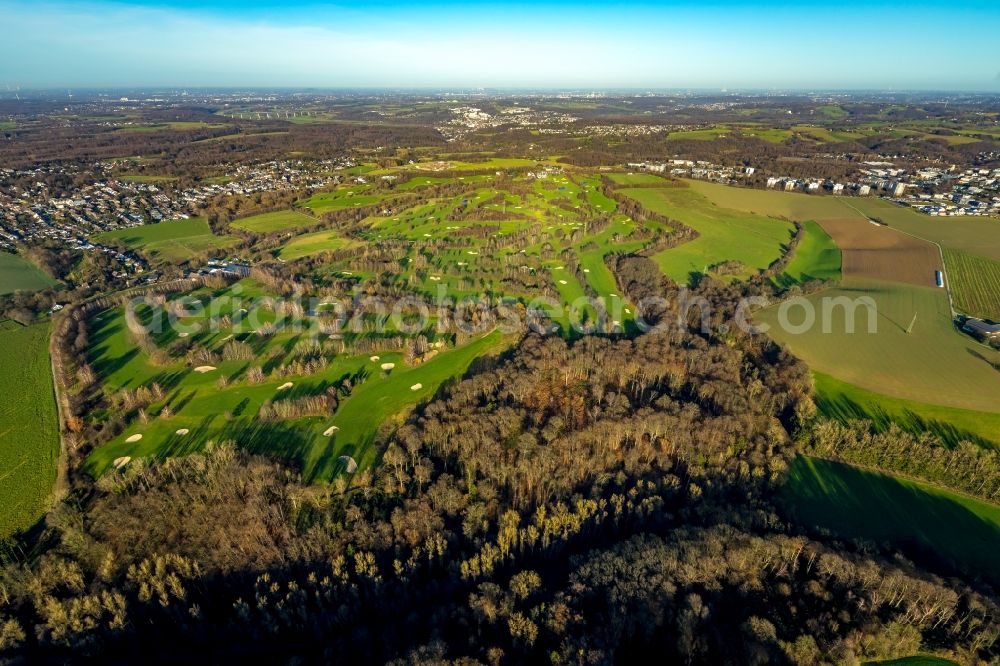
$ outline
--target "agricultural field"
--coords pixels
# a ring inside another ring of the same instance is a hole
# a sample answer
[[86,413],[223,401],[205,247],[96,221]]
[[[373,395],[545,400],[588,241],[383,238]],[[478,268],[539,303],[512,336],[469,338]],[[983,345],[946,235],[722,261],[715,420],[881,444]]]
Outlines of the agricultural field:
[[669,183],[663,177],[650,173],[611,173],[607,175],[609,179],[617,185],[622,186],[657,185],[668,185]]
[[800,285],[813,280],[826,280],[835,281],[841,279],[842,258],[840,250],[829,235],[816,222],[808,221],[803,224],[803,234],[791,260],[783,272],[775,277],[776,284],[783,287],[788,287],[796,284]]
[[993,219],[981,217],[933,217],[879,199],[854,197],[849,200],[824,197],[842,202],[843,205],[866,217],[878,219],[890,227],[939,244],[944,248],[949,248],[1000,261],[1000,225]]
[[844,422],[861,419],[871,421],[876,430],[885,431],[892,423],[914,434],[925,432],[933,434],[948,446],[953,446],[964,440],[991,447],[1000,447],[1000,413],[970,410],[918,402],[880,394],[840,381],[825,373],[813,372],[817,406],[822,415]]
[[240,241],[236,236],[220,236],[213,234],[206,221],[200,218],[189,219],[174,220],[107,232],[100,234],[95,238],[103,242],[120,241],[131,249],[145,253],[152,258],[166,262],[181,263],[198,253],[231,247]]
[[[320,334],[321,312],[307,313],[303,330],[278,326],[282,319],[259,285],[247,280],[221,291],[200,290],[193,295],[207,304],[210,298],[221,305],[217,318],[201,315],[178,318],[178,325],[139,337],[129,329],[124,308],[113,308],[95,316],[91,362],[106,391],[112,394],[158,385],[162,391],[140,413],[137,408],[125,409],[125,431],[91,454],[86,468],[96,476],[125,459],[174,456],[201,450],[207,443],[231,440],[248,449],[275,454],[297,465],[308,479],[329,479],[344,469],[348,455],[362,468],[374,464],[376,452],[371,442],[378,427],[433,396],[442,383],[463,373],[475,358],[499,350],[509,341],[496,332],[483,334],[458,347],[426,330],[430,346],[422,362],[407,361],[395,340],[402,332],[390,330],[385,335],[351,328],[341,334]],[[136,309],[141,322],[149,323],[169,305],[150,305]],[[309,400],[320,401],[319,413],[314,404],[305,412],[282,411],[282,407]],[[275,407],[272,417],[261,416],[270,405]]]
[[921,286],[936,286],[935,272],[943,269],[940,252],[932,243],[868,221],[854,217],[841,219],[825,219],[819,222],[842,252],[842,271],[845,278],[855,278],[899,282]]
[[943,251],[955,307],[958,311],[971,316],[1000,321],[1000,261],[990,259],[954,249],[946,248]]
[[42,517],[56,479],[59,450],[59,427],[48,353],[50,325],[38,324],[26,327],[8,321],[0,323],[0,391],[4,397],[0,405],[0,539],[16,531],[29,528]]
[[[999,354],[980,345],[953,327],[946,291],[933,287],[920,287],[898,283],[845,279],[840,286],[805,297],[815,313],[815,323],[804,332],[793,332],[805,320],[804,307],[787,306],[787,330],[779,324],[779,313],[784,306],[774,305],[756,313],[755,322],[769,325],[768,335],[787,346],[813,369],[872,392],[922,403],[989,412],[1000,410],[995,397],[1000,394],[1000,374],[995,369]],[[852,301],[857,298],[869,298],[878,313],[872,318],[876,333],[869,333],[869,309],[862,304],[854,309],[854,333],[848,332],[846,307],[836,306],[836,299]],[[828,316],[824,316],[824,298],[827,304]]]
[[[847,207],[842,197],[810,195],[803,193],[733,187],[701,180],[685,180],[692,190],[700,194],[717,206],[760,215],[802,221],[812,220],[819,222],[825,219],[841,219],[854,216],[858,213]],[[852,198],[852,203],[861,200]]]
[[908,554],[943,560],[956,567],[976,573],[994,581],[1000,581],[1000,563],[994,555],[1000,547],[1000,507],[948,491],[932,485],[821,459],[799,456],[791,464],[788,478],[780,492],[781,500],[789,514],[802,524],[824,529],[848,539],[854,538],[906,547]]
[[659,253],[653,257],[663,272],[679,284],[688,284],[696,281],[699,275],[713,272],[712,267],[727,262],[740,262],[738,266],[724,273],[724,279],[744,279],[766,268],[783,254],[794,233],[794,225],[785,221],[716,206],[692,188],[659,188],[625,189],[619,191],[655,212],[677,220],[695,229],[700,234],[697,239]]
[[229,226],[255,233],[271,233],[298,229],[317,224],[318,219],[297,211],[286,210],[260,214],[232,221]]
[[46,288],[57,284],[53,280],[28,260],[20,256],[8,252],[0,251],[0,295],[11,293],[21,290],[32,291]]
[[144,174],[124,174],[118,176],[119,180],[136,183],[151,184],[164,183],[177,181],[179,177],[166,175]]
[[230,126],[223,123],[209,123],[198,121],[172,121],[172,122],[148,124],[144,125],[130,125],[121,127],[116,131],[126,133],[147,133],[171,130],[172,131],[190,131],[202,129],[216,129]]

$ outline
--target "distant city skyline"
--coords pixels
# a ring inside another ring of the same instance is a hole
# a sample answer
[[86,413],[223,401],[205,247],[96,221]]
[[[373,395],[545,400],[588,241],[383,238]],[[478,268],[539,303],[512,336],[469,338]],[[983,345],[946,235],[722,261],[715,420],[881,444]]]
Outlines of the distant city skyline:
[[0,44],[0,88],[171,87],[487,88],[885,90],[1000,92],[1000,3],[962,0],[944,6],[924,0],[836,3],[730,0],[631,3],[542,0],[538,2],[480,3],[450,1],[316,4],[307,2],[290,9],[258,1],[25,2],[21,0],[0,0],[4,36]]

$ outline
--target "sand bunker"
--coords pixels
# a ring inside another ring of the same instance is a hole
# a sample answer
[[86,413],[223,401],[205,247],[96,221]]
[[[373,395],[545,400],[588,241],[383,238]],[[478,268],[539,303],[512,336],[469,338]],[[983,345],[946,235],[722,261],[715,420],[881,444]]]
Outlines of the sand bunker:
[[559,283],[562,285],[566,285],[569,283],[565,280],[559,280]]
[[329,437],[330,436],[339,431],[339,427],[335,426],[331,426],[323,432],[323,436]]
[[204,365],[206,366],[199,366],[193,369],[194,371],[200,373],[204,373],[216,370],[216,367],[212,366]]
[[117,470],[121,469],[131,461],[131,457],[127,456],[123,456],[115,459],[112,464],[115,469]]
[[293,382],[286,382],[277,388],[278,391],[286,390],[294,386]]
[[139,441],[143,438],[143,434],[135,434],[130,436],[124,441],[127,443],[134,443]]
[[386,362],[388,363],[382,363],[380,367],[381,367],[382,370],[386,370],[386,371],[394,369],[395,365],[396,364],[392,363]]
[[420,383],[419,383],[412,385],[410,388],[411,391],[415,391],[419,390],[423,388],[423,385]]
[[183,338],[185,338],[189,336],[189,333],[187,332],[182,332],[178,334],[178,337]]
[[373,362],[378,362],[380,359],[380,357],[376,355],[370,357],[370,361]]
[[225,342],[233,338],[234,337],[233,334],[231,334],[227,336],[226,337],[222,338],[220,342]]
[[347,473],[353,473],[357,471],[358,466],[355,460],[351,456],[343,455],[339,456],[338,460],[345,463]]
[[182,428],[175,431],[175,434],[179,436],[183,436],[188,434],[190,430],[186,428]]

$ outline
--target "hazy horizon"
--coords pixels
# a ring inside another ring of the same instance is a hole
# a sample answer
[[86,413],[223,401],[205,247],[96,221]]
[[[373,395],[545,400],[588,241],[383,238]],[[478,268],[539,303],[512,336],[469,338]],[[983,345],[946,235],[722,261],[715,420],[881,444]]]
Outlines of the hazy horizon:
[[0,86],[31,88],[315,88],[336,89],[661,90],[1000,92],[1000,42],[979,35],[1000,34],[1000,6],[993,2],[963,0],[945,8],[926,1],[868,3],[852,0],[838,5],[737,0],[627,4],[544,0],[534,3],[384,2],[372,8],[352,1],[336,4],[306,3],[290,9],[261,2],[162,0],[28,3],[21,0],[0,0],[6,35],[0,46]]

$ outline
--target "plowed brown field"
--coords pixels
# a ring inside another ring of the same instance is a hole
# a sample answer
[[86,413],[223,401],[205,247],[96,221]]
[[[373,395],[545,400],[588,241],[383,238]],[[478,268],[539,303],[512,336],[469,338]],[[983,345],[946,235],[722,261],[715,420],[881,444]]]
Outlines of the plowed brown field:
[[863,219],[820,219],[819,223],[841,249],[843,258],[842,269],[844,277],[867,278],[892,281],[923,286],[935,286],[935,271],[943,270],[939,251],[932,243],[915,238],[888,227],[874,224]]

